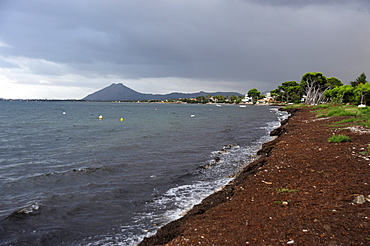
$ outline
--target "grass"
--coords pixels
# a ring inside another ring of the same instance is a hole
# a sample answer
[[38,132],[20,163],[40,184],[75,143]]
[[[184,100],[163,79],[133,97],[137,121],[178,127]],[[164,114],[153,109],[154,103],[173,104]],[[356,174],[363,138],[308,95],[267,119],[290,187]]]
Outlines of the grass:
[[275,204],[288,205],[290,201],[274,201],[274,205]]
[[349,137],[345,135],[335,135],[331,136],[328,140],[328,142],[332,142],[339,143],[349,141],[351,140],[350,137]]
[[367,151],[363,151],[359,153],[365,155],[370,154],[370,145],[367,146]]
[[370,129],[370,107],[360,108],[354,105],[341,105],[326,104],[322,105],[312,106],[312,109],[314,109],[317,117],[338,117],[342,116],[348,117],[337,122],[333,123],[332,127],[345,127],[359,125],[365,126],[366,128]]
[[328,108],[332,106],[332,104],[319,104],[321,105],[316,105],[312,107],[315,109],[324,109]]
[[362,117],[360,118],[349,118],[341,120],[342,121],[335,122],[335,124],[339,124],[348,123],[358,122],[364,120]]
[[290,193],[299,192],[299,190],[290,189],[284,188],[279,188],[281,189],[277,188],[276,191],[278,193]]
[[318,117],[325,117],[342,116],[357,116],[358,114],[357,108],[350,108],[343,106],[334,106],[330,107],[327,107],[317,111],[319,112]]
[[368,120],[361,122],[361,125],[365,126],[366,128],[370,129],[370,119],[366,119]]

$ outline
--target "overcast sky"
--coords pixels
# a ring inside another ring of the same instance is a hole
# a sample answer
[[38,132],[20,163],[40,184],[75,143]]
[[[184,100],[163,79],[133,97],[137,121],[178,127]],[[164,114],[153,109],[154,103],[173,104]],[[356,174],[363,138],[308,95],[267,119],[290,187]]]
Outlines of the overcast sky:
[[236,91],[244,94],[252,87],[261,91],[273,90],[284,81],[299,80],[305,72],[323,72],[326,77],[336,77],[346,84],[364,72],[370,74],[370,1],[366,0],[205,0],[67,0],[60,1],[48,0],[0,0],[0,98],[43,98],[78,99],[114,83],[121,83],[137,91],[144,93],[195,92]]

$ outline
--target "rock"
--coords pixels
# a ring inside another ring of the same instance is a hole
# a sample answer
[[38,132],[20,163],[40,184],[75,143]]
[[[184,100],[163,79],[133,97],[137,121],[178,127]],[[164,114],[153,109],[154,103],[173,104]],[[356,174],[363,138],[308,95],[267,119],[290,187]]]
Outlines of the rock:
[[360,195],[356,197],[353,201],[353,203],[358,204],[362,204],[366,202],[365,199],[366,198],[362,195]]
[[324,229],[329,232],[331,231],[331,226],[329,225],[324,225]]
[[367,198],[364,199],[368,202],[370,202],[370,196],[369,194]]

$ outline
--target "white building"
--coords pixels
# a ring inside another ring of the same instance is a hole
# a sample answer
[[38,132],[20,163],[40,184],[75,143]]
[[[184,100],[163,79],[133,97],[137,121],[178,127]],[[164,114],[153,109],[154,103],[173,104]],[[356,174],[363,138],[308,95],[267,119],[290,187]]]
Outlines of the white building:
[[243,103],[252,103],[253,101],[252,102],[252,97],[248,97],[248,94],[246,94],[244,98],[242,100]]

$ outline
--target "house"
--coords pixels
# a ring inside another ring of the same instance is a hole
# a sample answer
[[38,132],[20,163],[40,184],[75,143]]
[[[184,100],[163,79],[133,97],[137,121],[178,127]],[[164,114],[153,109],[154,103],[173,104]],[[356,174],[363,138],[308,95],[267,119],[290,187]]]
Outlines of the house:
[[266,93],[265,97],[263,99],[259,99],[257,102],[257,104],[268,104],[276,102],[275,98],[271,96],[271,93]]
[[246,94],[244,98],[242,100],[243,103],[253,103],[253,101],[252,97],[248,97],[248,94]]

